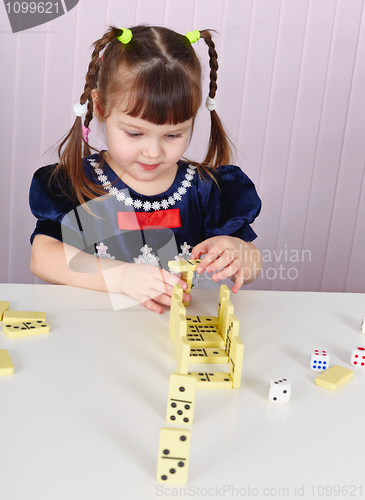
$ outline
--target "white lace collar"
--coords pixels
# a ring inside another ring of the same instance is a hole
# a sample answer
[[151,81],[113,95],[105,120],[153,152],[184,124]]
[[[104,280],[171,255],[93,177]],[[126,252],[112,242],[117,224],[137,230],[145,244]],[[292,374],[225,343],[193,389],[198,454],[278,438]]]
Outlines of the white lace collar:
[[132,197],[125,194],[124,190],[120,190],[113,186],[97,161],[91,158],[88,158],[89,163],[93,168],[99,181],[108,192],[122,202],[127,206],[132,206],[136,209],[141,209],[142,207],[144,211],[167,209],[171,206],[175,205],[176,202],[181,200],[183,196],[187,193],[187,189],[191,186],[191,182],[196,174],[196,166],[189,165],[184,178],[181,182],[181,186],[171,195],[167,198],[160,201],[142,201],[138,199],[133,199]]

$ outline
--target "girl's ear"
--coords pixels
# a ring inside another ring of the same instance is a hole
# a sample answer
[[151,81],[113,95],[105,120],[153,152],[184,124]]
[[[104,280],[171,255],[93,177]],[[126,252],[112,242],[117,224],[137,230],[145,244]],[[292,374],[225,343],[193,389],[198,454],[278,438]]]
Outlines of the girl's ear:
[[103,116],[103,112],[99,102],[99,92],[97,89],[93,89],[91,92],[93,103],[93,112],[95,117],[101,122],[105,121],[104,120]]

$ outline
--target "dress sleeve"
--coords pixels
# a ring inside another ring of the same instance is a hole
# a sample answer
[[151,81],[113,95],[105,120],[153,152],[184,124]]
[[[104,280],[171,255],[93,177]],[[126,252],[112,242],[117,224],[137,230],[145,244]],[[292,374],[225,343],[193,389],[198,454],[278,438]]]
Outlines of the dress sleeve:
[[261,207],[261,201],[257,193],[253,183],[242,171],[239,167],[231,165],[219,167],[217,179],[219,186],[212,182],[204,217],[204,239],[220,235],[228,235],[240,238],[248,242],[254,240],[257,236],[250,225],[260,213]]
[[64,216],[74,208],[72,202],[67,200],[49,186],[49,179],[56,165],[39,168],[36,172],[33,177],[30,188],[29,199],[30,208],[32,213],[37,219],[36,227],[30,238],[31,243],[33,243],[34,237],[38,234],[43,234],[54,238],[60,241],[63,241],[62,235],[61,222]]

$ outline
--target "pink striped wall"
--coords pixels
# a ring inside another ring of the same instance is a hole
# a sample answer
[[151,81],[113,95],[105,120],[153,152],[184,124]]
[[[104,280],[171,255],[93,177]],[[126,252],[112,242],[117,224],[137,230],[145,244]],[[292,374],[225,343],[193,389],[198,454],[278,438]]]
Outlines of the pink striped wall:
[[[92,43],[101,36],[108,24],[126,27],[141,23],[164,25],[183,33],[193,29],[213,28],[218,32],[215,37],[220,63],[218,86],[219,113],[236,145],[236,162],[255,182],[263,202],[263,211],[254,226],[259,238],[255,241],[263,253],[265,265],[262,275],[250,288],[264,289],[365,292],[365,183],[364,179],[365,143],[365,19],[364,0],[158,0],[113,1],[81,0],[71,12],[47,24],[16,34],[12,33],[4,9],[0,17],[2,177],[0,203],[0,224],[2,247],[0,282],[38,282],[29,271],[30,244],[29,240],[35,221],[28,208],[28,191],[32,173],[40,166],[54,160],[50,151],[41,156],[61,138],[73,121],[73,106],[82,91]],[[203,108],[198,117],[195,135],[186,156],[199,160],[203,157],[208,133],[209,113]],[[197,43],[196,47],[205,70],[205,87],[207,92],[207,52],[204,43]],[[98,146],[103,146],[102,132],[93,124],[90,141]]]

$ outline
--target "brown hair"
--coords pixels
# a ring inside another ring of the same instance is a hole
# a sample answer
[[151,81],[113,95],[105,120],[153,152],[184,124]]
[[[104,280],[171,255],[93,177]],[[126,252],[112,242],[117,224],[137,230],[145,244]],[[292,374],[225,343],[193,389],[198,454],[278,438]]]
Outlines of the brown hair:
[[[88,104],[83,126],[88,127],[93,117],[92,89],[98,89],[99,94],[98,101],[103,117],[107,117],[113,107],[120,104],[123,96],[127,101],[123,100],[126,114],[143,119],[155,124],[178,124],[193,118],[193,122],[202,101],[201,82],[201,65],[190,42],[185,36],[163,27],[147,26],[142,25],[130,28],[134,37],[126,45],[117,40],[123,31],[113,27],[101,38],[95,42],[85,81],[84,91],[80,98],[80,104]],[[70,180],[73,192],[68,194],[83,204],[87,198],[92,198],[106,192],[87,178],[82,165],[82,158],[91,155],[89,144],[83,140],[81,117],[76,117],[74,124],[58,147],[59,162],[54,173],[56,177]],[[214,170],[220,165],[229,163],[231,155],[230,142],[215,110],[210,112],[211,118],[211,127],[209,143],[206,157],[202,163],[192,163],[197,166],[200,173],[204,172],[214,179]],[[217,87],[217,54],[209,29],[200,32],[208,47],[210,62],[210,85],[209,96],[214,99]],[[101,58],[99,54],[104,50]]]

